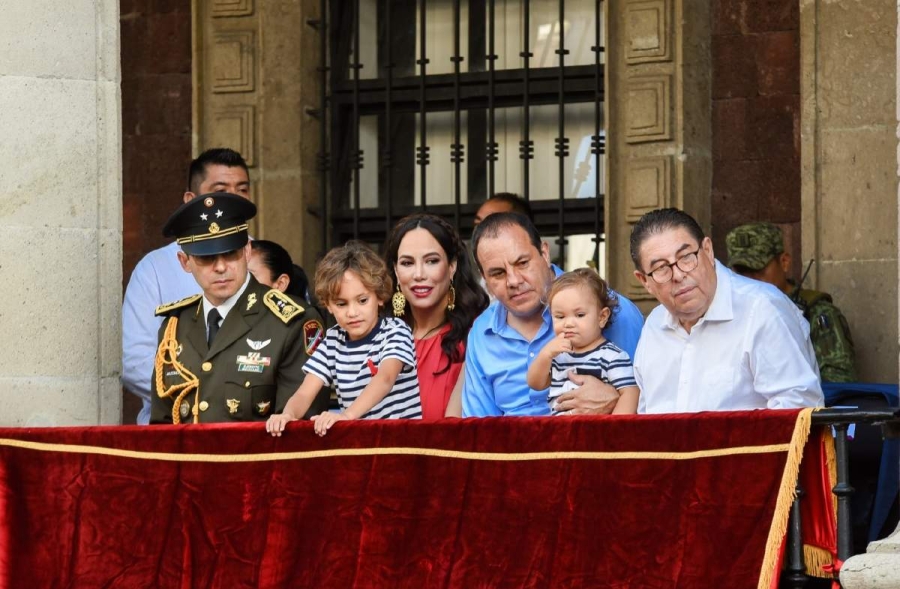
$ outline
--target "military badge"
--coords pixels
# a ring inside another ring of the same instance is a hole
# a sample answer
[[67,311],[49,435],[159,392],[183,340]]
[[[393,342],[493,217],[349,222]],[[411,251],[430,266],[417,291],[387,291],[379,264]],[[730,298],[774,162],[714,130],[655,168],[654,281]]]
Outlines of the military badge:
[[219,225],[215,222],[214,222],[209,225],[209,233],[213,234],[217,234],[220,230],[220,229]]
[[269,412],[271,405],[271,401],[260,402],[255,404],[256,411],[258,415],[262,416],[266,416]]
[[182,419],[188,418],[190,414],[190,404],[186,402],[182,402],[179,408],[179,413]]
[[204,201],[204,205],[207,207],[212,207],[214,204],[214,199],[211,197],[207,197]]
[[240,400],[238,399],[226,399],[226,405],[230,414],[235,414],[239,411]]
[[270,366],[271,362],[271,357],[262,357],[259,352],[252,352],[246,355],[239,355],[237,358],[238,372],[245,372],[262,373],[265,367]]
[[307,355],[311,355],[315,350],[324,337],[324,329],[321,323],[317,320],[308,320],[303,326],[304,340],[305,350]]
[[271,339],[263,341],[258,341],[252,340],[248,338],[246,342],[251,349],[255,351],[259,351],[268,345],[271,341]]
[[272,289],[267,292],[263,297],[263,301],[266,307],[282,320],[285,324],[289,324],[293,319],[304,312],[304,308],[296,303],[288,296],[278,290]]
[[250,293],[248,296],[248,300],[246,310],[250,310],[256,303],[257,302],[257,298],[255,293]]

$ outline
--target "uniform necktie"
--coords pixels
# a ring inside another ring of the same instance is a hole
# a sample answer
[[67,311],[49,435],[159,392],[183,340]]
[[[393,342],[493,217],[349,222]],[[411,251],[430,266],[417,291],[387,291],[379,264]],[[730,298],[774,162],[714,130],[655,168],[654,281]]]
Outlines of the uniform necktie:
[[208,347],[211,347],[214,339],[219,329],[219,323],[221,316],[216,308],[212,308],[209,312],[207,317],[208,335]]

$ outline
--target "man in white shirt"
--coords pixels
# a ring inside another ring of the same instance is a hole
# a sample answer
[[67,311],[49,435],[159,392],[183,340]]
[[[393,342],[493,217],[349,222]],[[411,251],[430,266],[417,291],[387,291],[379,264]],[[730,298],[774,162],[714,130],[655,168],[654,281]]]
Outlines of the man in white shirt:
[[770,285],[739,276],[715,260],[711,241],[692,217],[677,209],[661,209],[645,214],[632,230],[630,246],[636,277],[661,304],[651,312],[643,328],[634,360],[635,376],[641,391],[638,411],[642,413],[665,413],[821,406],[824,400],[814,351],[809,338],[809,326],[793,303],[782,293]]
[[[158,340],[158,331],[163,319],[154,315],[159,305],[186,298],[201,291],[191,274],[183,270],[177,256],[181,248],[174,242],[149,253],[135,267],[128,283],[123,304],[123,358],[122,381],[126,389],[141,398],[143,406],[137,420],[137,424],[148,424],[150,416],[151,380]],[[250,199],[250,181],[246,162],[239,153],[227,148],[216,148],[205,151],[191,163],[188,175],[188,187],[183,196],[183,202],[187,203],[197,195],[215,192],[226,192]]]

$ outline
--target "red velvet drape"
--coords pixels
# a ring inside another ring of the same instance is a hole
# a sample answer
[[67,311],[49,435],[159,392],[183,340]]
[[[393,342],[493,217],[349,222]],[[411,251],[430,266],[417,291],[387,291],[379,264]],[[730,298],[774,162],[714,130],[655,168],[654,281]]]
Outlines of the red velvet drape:
[[[33,429],[0,429],[0,587],[322,588],[494,588],[604,587],[646,589],[756,587],[797,414],[796,410],[752,412],[608,418],[526,418],[447,420],[436,423],[390,422],[339,422],[324,439],[316,437],[309,423],[292,424],[283,438],[269,438],[261,424],[235,425]],[[692,453],[723,450],[710,456]]]

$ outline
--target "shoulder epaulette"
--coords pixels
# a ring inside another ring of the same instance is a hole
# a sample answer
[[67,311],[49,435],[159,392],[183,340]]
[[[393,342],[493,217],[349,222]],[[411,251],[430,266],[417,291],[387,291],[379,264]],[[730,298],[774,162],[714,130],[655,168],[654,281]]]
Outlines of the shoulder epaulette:
[[155,312],[156,316],[166,315],[172,311],[189,306],[202,298],[202,294],[197,294],[174,302],[158,306]]
[[290,323],[293,319],[303,314],[305,309],[284,293],[275,289],[271,289],[264,295],[263,299],[265,306],[277,316],[286,324]]

